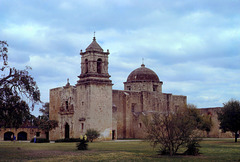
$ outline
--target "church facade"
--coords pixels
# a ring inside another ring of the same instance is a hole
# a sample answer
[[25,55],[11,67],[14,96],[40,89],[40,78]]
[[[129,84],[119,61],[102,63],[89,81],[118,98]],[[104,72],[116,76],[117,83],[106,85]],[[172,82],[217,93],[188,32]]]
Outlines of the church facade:
[[70,85],[69,82],[63,87],[54,88],[50,90],[50,104],[49,110],[50,120],[58,120],[58,127],[49,132],[49,136],[50,140],[53,140],[65,138],[79,138],[80,136],[85,134],[88,129],[94,129],[99,131],[103,140],[137,138],[145,138],[144,124],[142,122],[141,117],[155,112],[160,112],[169,109],[176,109],[187,104],[187,96],[175,95],[168,93],[163,93],[162,88],[163,82],[159,80],[159,78],[155,72],[148,68],[143,64],[138,68],[132,71],[129,75],[126,82],[124,82],[124,90],[113,90],[111,85],[113,85],[108,72],[108,63],[109,49],[105,53],[104,51],[97,42],[94,36],[92,43],[87,47],[85,52],[81,51],[81,73],[78,82],[74,85]]

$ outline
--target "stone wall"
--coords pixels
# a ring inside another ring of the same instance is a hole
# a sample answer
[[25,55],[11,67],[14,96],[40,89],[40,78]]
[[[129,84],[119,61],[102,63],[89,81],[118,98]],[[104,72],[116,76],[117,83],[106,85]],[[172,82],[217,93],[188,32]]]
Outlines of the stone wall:
[[78,115],[77,119],[82,118],[86,120],[80,123],[84,123],[85,127],[83,133],[85,133],[87,129],[91,128],[100,131],[101,135],[101,137],[107,140],[111,139],[112,137],[112,89],[112,85],[106,84],[107,85],[101,84],[92,84],[88,85],[81,85],[77,86],[77,91],[78,105],[76,114],[78,114]]
[[67,124],[69,127],[69,137],[73,137],[74,135],[74,130],[73,132],[74,124],[74,111],[76,107],[76,88],[73,86],[66,86],[64,87],[56,88],[50,90],[50,97],[49,112],[49,116],[50,120],[57,120],[59,126],[51,131],[50,132],[50,140],[53,140],[65,138],[66,134],[65,135],[66,130],[65,129]]
[[177,96],[170,94],[151,92],[144,91],[140,92],[128,91],[113,90],[113,103],[115,111],[113,112],[113,116],[116,116],[117,122],[117,138],[121,139],[130,138],[144,138],[146,134],[145,133],[144,124],[141,117],[154,112],[160,112],[166,109],[171,109],[185,105],[186,105],[186,96]]
[[215,107],[213,108],[200,108],[199,110],[201,114],[210,115],[213,125],[210,132],[209,131],[209,135],[207,135],[207,133],[203,131],[201,133],[202,137],[207,137],[224,138],[233,138],[234,136],[232,132],[228,132],[224,133],[219,129],[220,122],[218,121],[218,117],[217,112],[223,107]]
[[146,91],[153,92],[153,91],[161,93],[162,91],[162,83],[145,82],[141,82],[131,83],[124,82],[124,90],[133,91]]
[[86,133],[87,129],[94,129],[100,131],[102,138],[108,140],[112,138],[112,87],[111,89],[112,84],[79,84],[76,86],[67,86],[50,90],[50,120],[56,120],[59,122],[59,126],[50,132],[50,139],[53,140],[69,137],[70,138],[78,138]]

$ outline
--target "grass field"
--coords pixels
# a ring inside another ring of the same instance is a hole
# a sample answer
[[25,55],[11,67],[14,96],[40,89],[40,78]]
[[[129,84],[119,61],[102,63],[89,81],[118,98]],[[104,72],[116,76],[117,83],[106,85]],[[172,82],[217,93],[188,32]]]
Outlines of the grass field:
[[180,155],[171,157],[157,155],[156,151],[150,146],[148,142],[142,141],[120,141],[98,142],[89,143],[89,150],[85,151],[80,151],[76,149],[76,143],[44,143],[14,142],[0,142],[0,161],[175,161],[240,161],[240,142],[235,144],[233,139],[204,139],[201,143],[200,153],[203,153],[199,156],[184,156]]

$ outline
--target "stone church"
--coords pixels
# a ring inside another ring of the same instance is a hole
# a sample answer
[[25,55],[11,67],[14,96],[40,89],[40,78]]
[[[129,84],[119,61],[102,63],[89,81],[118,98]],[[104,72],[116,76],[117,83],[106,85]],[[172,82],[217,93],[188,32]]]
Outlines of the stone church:
[[148,68],[143,64],[138,68],[132,71],[124,84],[124,90],[112,90],[113,85],[108,72],[108,63],[109,50],[104,51],[97,42],[94,36],[92,43],[86,48],[85,52],[81,50],[81,73],[78,82],[74,85],[70,85],[69,82],[63,87],[54,88],[50,90],[50,105],[49,112],[51,120],[57,120],[59,123],[58,127],[52,130],[49,135],[50,140],[53,140],[65,138],[78,138],[86,133],[87,129],[94,129],[100,131],[102,140],[134,138],[144,138],[144,126],[140,117],[150,113],[162,111],[165,109],[174,109],[186,104],[187,100],[187,96],[173,95],[169,93],[162,93],[162,88],[163,82],[159,80],[159,78],[155,72]]

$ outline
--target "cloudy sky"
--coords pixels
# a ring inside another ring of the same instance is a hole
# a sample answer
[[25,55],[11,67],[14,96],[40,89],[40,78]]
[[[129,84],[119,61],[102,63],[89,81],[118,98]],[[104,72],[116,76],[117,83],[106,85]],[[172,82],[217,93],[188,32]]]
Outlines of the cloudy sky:
[[[76,84],[80,70],[80,57],[79,53],[81,49],[85,50],[88,45],[92,42],[93,32],[96,31],[96,37],[98,42],[105,51],[109,48],[109,73],[114,84],[113,88],[123,90],[123,84],[130,72],[139,67],[143,58],[146,66],[156,72],[163,83],[163,92],[188,96],[188,103],[195,104],[198,108],[220,106],[231,98],[240,100],[240,0],[173,0],[169,1],[163,0],[50,0],[0,0],[0,39],[9,42],[9,64],[22,70],[26,66],[32,66],[31,74],[35,79],[41,91],[41,99],[45,102],[49,102],[49,89],[65,85],[68,77],[72,85]],[[34,114],[38,114],[38,109],[35,109]]]

